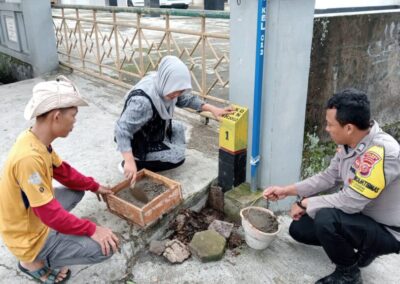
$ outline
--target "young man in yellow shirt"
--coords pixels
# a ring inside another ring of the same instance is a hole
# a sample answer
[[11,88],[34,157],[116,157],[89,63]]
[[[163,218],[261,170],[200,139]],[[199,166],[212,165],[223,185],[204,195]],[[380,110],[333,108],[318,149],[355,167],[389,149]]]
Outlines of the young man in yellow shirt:
[[[28,120],[37,118],[33,127],[21,133],[16,142],[11,149],[0,178],[0,233],[6,246],[19,260],[18,266],[21,271],[44,283],[63,283],[70,277],[71,271],[65,266],[77,264],[89,264],[101,262],[109,258],[119,248],[119,241],[115,234],[108,228],[97,225],[91,221],[79,218],[69,213],[82,198],[87,190],[101,194],[112,194],[110,189],[97,183],[93,178],[84,176],[60,158],[52,148],[51,143],[59,137],[66,137],[72,131],[78,110],[78,106],[85,106],[89,105],[81,98],[76,86],[62,75],[57,81],[40,82],[34,87],[32,97],[25,109],[24,117]],[[53,177],[65,187],[53,188],[52,183]]]

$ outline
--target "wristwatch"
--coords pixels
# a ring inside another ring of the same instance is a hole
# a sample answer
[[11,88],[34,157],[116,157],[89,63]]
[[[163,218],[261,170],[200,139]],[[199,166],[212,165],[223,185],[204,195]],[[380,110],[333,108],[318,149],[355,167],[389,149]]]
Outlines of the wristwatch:
[[297,199],[296,203],[301,209],[306,210],[307,208],[306,207],[301,204],[303,203],[301,203],[304,198],[302,198],[298,200]]

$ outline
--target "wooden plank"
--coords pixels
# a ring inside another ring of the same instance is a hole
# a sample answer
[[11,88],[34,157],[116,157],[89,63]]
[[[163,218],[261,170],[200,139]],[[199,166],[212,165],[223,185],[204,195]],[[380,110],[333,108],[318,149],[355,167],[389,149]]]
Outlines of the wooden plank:
[[[106,200],[109,210],[113,213],[121,217],[142,227],[147,227],[151,224],[155,223],[158,219],[171,210],[182,201],[182,192],[180,183],[145,169],[143,169],[137,173],[137,181],[147,177],[156,182],[163,184],[167,189],[167,190],[140,208],[129,202],[120,198],[115,195],[108,196]],[[112,188],[112,190],[115,194],[129,187],[129,180],[124,180]]]
[[117,215],[121,216],[129,221],[133,222],[139,225],[143,226],[145,225],[142,219],[142,214],[141,209],[115,196],[109,196],[107,199],[108,206],[110,210],[111,211],[117,213]]
[[180,190],[179,186],[169,190],[163,193],[163,194],[152,200],[149,204],[142,208],[144,216],[144,223],[147,224],[159,218],[164,214],[170,211],[177,205],[182,201],[180,197]]

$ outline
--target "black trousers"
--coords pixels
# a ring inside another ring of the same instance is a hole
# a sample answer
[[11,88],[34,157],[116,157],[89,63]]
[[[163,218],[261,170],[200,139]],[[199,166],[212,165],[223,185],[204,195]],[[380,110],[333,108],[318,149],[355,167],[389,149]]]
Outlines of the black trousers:
[[359,254],[370,255],[381,255],[393,253],[399,253],[400,247],[400,242],[395,239],[392,234],[387,231],[384,226],[378,223],[371,218],[360,213],[354,214],[347,214],[338,209],[332,208],[323,208],[317,212],[314,220],[307,215],[302,216],[300,220],[292,222],[289,229],[289,233],[296,241],[310,245],[322,246],[325,251],[332,262],[338,265],[349,266],[357,262]]
[[144,168],[154,172],[157,172],[172,169],[177,167],[183,164],[185,160],[184,158],[183,160],[178,162],[178,163],[165,162],[159,161],[142,161],[138,160],[134,161],[136,162],[137,169],[138,171]]

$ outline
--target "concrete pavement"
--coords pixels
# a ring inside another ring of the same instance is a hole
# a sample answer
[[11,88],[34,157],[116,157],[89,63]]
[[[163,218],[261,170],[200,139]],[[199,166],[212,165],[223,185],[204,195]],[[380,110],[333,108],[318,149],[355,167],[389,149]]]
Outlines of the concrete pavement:
[[[254,251],[245,245],[239,250],[240,254],[236,256],[228,249],[223,260],[204,264],[192,258],[182,264],[171,265],[161,257],[151,255],[147,250],[146,246],[151,239],[157,239],[162,236],[168,220],[164,218],[160,223],[145,232],[108,212],[104,203],[99,203],[94,194],[88,193],[74,211],[77,216],[89,218],[112,229],[119,234],[123,242],[122,251],[107,262],[91,266],[73,266],[71,283],[125,283],[129,281],[146,284],[151,283],[311,283],[335,269],[321,248],[302,245],[297,243],[288,236],[287,229],[291,219],[286,216],[279,216],[282,226],[278,237],[266,251]],[[122,107],[122,100],[125,90],[87,77],[78,73],[67,75],[77,84],[82,94],[90,103],[90,107],[80,108],[77,122],[73,132],[65,139],[57,140],[53,146],[60,156],[82,172],[95,177],[102,183],[112,185],[120,181],[123,176],[117,172],[117,165],[121,158],[115,147],[113,140],[113,127]],[[217,177],[217,123],[213,122],[206,126],[201,123],[198,117],[186,112],[179,111],[176,116],[187,125],[188,150],[185,164],[178,169],[162,173],[181,182],[184,196],[188,207],[204,199],[205,190],[210,182]],[[12,84],[0,86],[0,145],[0,163],[2,168],[10,147],[18,134],[31,124],[23,119],[24,107],[31,95],[32,86],[44,78],[38,78]],[[381,257],[370,266],[362,270],[364,283],[399,283],[400,275],[400,258],[397,254]],[[16,269],[17,262],[0,240],[0,283],[30,283],[30,279]]]

